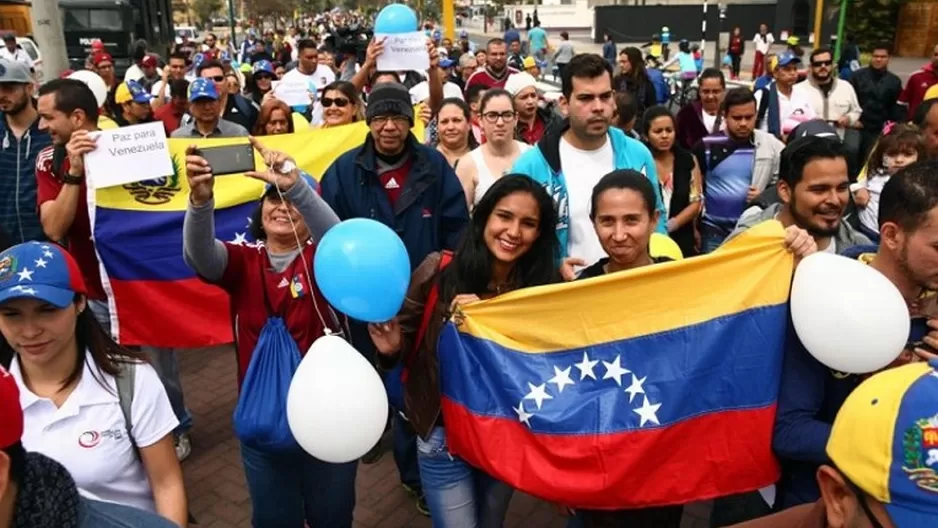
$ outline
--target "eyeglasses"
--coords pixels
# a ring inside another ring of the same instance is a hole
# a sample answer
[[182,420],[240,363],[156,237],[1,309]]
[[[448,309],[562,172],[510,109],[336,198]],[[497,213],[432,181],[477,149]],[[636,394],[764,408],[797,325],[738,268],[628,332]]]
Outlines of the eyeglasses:
[[324,108],[331,107],[333,104],[339,108],[343,108],[347,106],[350,102],[347,98],[331,98],[323,97],[321,99],[321,103]]
[[487,112],[481,115],[487,122],[492,123],[497,123],[499,118],[506,122],[514,119],[517,114],[513,111],[505,111],[503,112]]
[[407,123],[409,124],[409,119],[405,116],[397,115],[389,116],[376,116],[371,119],[371,123],[381,127],[385,126],[389,121],[394,123],[395,125]]
[[825,61],[812,61],[812,66],[814,67],[831,66],[832,64],[832,60],[827,60]]
[[224,75],[217,75],[219,76],[207,77],[207,78],[212,80],[217,83],[225,82],[226,78]]

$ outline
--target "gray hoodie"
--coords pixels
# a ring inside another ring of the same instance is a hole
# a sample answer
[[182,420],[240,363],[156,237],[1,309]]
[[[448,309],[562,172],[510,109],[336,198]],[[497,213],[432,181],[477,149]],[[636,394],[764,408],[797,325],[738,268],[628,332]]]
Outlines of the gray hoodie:
[[[727,241],[748,229],[756,225],[765,221],[775,219],[779,213],[783,204],[779,203],[774,203],[764,210],[755,206],[744,211],[733,232],[727,237]],[[847,248],[858,245],[871,245],[872,243],[867,237],[850,226],[846,219],[842,219],[835,237],[835,249],[838,254]]]

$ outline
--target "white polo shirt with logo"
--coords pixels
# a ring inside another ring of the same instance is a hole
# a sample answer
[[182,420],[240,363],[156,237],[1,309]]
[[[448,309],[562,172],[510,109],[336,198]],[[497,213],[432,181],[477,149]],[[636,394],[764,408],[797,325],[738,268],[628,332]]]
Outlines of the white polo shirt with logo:
[[[62,464],[73,477],[81,494],[89,498],[121,504],[155,512],[153,493],[145,470],[127,434],[124,416],[121,410],[114,377],[97,369],[88,353],[80,381],[59,409],[50,399],[39,397],[30,391],[23,382],[18,357],[14,357],[9,371],[19,386],[20,402],[24,412],[24,431],[22,442],[26,450],[43,454]],[[149,364],[138,364],[136,369],[131,418],[133,437],[140,449],[154,445],[179,426],[164,388],[155,371]]]

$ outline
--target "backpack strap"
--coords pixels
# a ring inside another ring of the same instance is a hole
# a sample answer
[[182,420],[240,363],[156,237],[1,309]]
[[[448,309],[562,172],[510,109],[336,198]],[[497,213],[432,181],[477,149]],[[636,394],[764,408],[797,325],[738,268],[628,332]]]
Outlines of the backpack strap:
[[132,431],[133,424],[132,419],[132,406],[135,389],[135,377],[137,364],[133,362],[118,362],[120,371],[115,378],[116,382],[120,408],[123,415],[125,425],[130,442],[139,459],[139,450]]
[[[408,366],[412,361],[423,341],[427,332],[434,313],[435,307],[439,299],[439,282],[437,278],[434,283],[429,292],[424,307],[422,320],[417,332],[416,338],[413,347],[408,351],[404,361],[404,368],[402,374],[402,381],[406,382],[408,377]],[[453,257],[452,251],[444,250],[441,255],[438,271],[442,271],[452,261]]]

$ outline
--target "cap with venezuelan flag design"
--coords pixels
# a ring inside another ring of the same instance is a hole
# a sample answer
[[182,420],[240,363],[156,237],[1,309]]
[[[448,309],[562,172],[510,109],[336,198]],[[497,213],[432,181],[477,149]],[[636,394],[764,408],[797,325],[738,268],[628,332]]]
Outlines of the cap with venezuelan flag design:
[[827,454],[844,475],[865,492],[884,505],[894,524],[899,528],[931,527],[938,517],[938,359],[927,363],[915,363],[884,371],[871,377],[854,390],[838,413],[826,448]]

